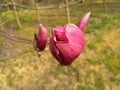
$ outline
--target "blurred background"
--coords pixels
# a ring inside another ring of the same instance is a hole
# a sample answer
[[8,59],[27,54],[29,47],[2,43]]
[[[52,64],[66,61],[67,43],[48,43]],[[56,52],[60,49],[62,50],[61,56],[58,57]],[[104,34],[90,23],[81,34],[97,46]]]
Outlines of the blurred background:
[[[0,90],[120,90],[120,0],[67,0],[68,2],[66,5],[65,0],[0,0]],[[51,35],[51,31],[54,26],[59,25],[63,25],[67,24],[66,11],[66,7],[70,8],[69,9],[70,22],[76,24],[80,19],[83,16],[88,12],[91,11],[91,16],[86,27],[84,31],[85,37],[85,46],[83,51],[79,57],[69,66],[58,66],[59,64],[54,58],[51,54],[49,50],[49,45],[47,44],[45,51],[41,52],[41,57],[38,57],[32,45],[32,41],[35,33],[37,33],[39,24],[42,23],[47,29],[50,37]]]

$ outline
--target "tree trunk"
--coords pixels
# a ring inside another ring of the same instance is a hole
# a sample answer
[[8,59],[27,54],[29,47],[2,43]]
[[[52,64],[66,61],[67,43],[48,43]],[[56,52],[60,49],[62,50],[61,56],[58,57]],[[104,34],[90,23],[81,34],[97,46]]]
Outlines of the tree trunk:
[[104,12],[106,12],[106,0],[103,0],[104,8]]
[[16,10],[16,5],[14,4],[14,0],[11,0],[13,5],[13,9],[16,20],[19,27],[20,28],[22,28],[22,26],[20,22],[18,14]]
[[38,20],[38,25],[40,23],[40,19],[38,6],[37,0],[35,3],[36,7],[37,18]]
[[70,23],[70,13],[68,4],[68,0],[64,0],[65,5],[66,5],[65,9],[66,15],[67,23]]
[[2,15],[0,13],[0,27],[3,31],[4,28],[2,20]]

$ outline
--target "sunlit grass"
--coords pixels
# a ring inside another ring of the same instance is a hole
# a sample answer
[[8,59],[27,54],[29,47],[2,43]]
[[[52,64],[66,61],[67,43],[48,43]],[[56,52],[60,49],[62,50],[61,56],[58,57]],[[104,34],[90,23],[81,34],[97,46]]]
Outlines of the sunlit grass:
[[108,56],[106,55],[103,60],[103,61],[106,66],[108,70],[114,74],[120,74],[120,69],[119,71],[120,67],[120,63],[112,56]]
[[105,90],[105,86],[104,82],[101,77],[97,77],[95,80],[95,84],[98,90]]

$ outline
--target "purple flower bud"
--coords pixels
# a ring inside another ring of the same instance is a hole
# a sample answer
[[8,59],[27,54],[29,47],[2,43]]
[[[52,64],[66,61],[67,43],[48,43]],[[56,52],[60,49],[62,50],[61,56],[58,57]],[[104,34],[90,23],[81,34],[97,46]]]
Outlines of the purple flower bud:
[[41,51],[45,49],[47,40],[48,38],[48,36],[46,28],[41,24],[39,24],[39,30],[38,34],[34,34],[34,47],[37,51]]
[[82,31],[84,28],[84,27],[86,24],[90,15],[90,11],[89,13],[87,13],[77,25],[77,26],[73,24],[67,24],[65,27],[61,26],[57,26],[52,29],[52,35],[50,39],[50,49],[52,54],[57,60],[62,65],[70,65],[80,54],[84,46],[84,36]]

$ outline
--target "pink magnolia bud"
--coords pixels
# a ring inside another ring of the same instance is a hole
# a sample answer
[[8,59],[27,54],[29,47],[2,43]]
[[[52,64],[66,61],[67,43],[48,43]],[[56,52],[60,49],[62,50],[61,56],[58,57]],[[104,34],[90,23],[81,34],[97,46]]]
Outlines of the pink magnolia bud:
[[57,60],[62,65],[70,65],[80,54],[84,46],[84,36],[82,31],[87,23],[88,19],[90,15],[90,12],[88,13],[82,18],[80,22],[78,22],[77,26],[73,24],[67,24],[65,27],[61,26],[57,26],[52,29],[52,35],[50,39],[50,49],[52,54]]
[[60,26],[55,26],[57,27],[53,28],[52,33],[52,37],[50,39],[50,48],[52,55],[61,63],[59,64],[65,65],[69,65],[78,57],[82,50],[84,45],[84,37],[82,32],[76,25],[72,24],[68,24],[64,27]]
[[34,37],[34,47],[37,51],[41,51],[45,49],[48,36],[46,28],[41,24],[39,24],[39,30],[38,34],[35,34]]
[[88,13],[84,15],[82,19],[77,23],[77,25],[81,30],[85,30],[84,29],[87,23],[90,16],[91,12],[88,12]]

